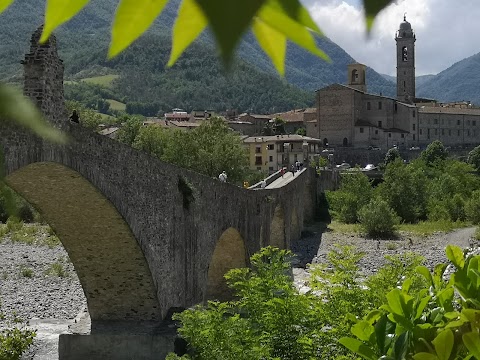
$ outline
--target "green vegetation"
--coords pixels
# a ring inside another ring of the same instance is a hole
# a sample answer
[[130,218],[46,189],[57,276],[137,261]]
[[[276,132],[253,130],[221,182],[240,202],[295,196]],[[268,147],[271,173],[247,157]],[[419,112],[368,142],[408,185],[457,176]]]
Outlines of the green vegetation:
[[0,329],[0,359],[11,360],[17,360],[21,358],[21,357],[33,343],[33,340],[36,335],[35,331],[29,330],[24,327],[26,326],[19,326],[20,320],[16,319],[15,318],[15,322],[5,329]]
[[[445,149],[439,141],[433,143],[421,154],[421,158],[414,161],[409,164],[404,164],[398,157],[387,164],[382,183],[375,188],[371,187],[365,175],[356,173],[342,175],[342,184],[338,191],[326,193],[330,208],[334,217],[344,223],[356,223],[359,219],[359,210],[370,201],[381,201],[387,204],[381,206],[386,214],[390,214],[388,207],[394,211],[393,218],[398,216],[401,224],[397,230],[405,230],[429,235],[435,231],[448,231],[458,227],[465,226],[467,222],[478,224],[480,220],[479,214],[480,204],[480,179],[474,174],[474,170],[471,165],[460,161],[448,158]],[[363,216],[363,223],[364,231],[371,234],[379,230],[375,226],[385,225],[386,219],[391,216],[382,217],[380,212],[373,205],[369,210],[369,216]],[[407,224],[419,224],[412,227]]]
[[350,330],[355,337],[342,337],[338,341],[351,351],[365,359],[376,360],[380,358],[405,359],[459,359],[480,358],[480,326],[478,319],[480,312],[480,285],[477,274],[480,262],[480,255],[466,257],[461,249],[454,246],[448,246],[446,250],[447,257],[455,267],[455,272],[450,276],[450,280],[444,278],[446,264],[438,264],[432,274],[425,266],[416,266],[416,273],[424,276],[425,284],[420,287],[413,287],[414,281],[410,276],[404,280],[401,287],[388,292],[382,305],[378,309],[374,309],[362,319],[358,319]]
[[374,198],[366,205],[358,211],[358,219],[363,231],[370,236],[377,237],[387,237],[392,235],[399,220],[392,208],[383,200],[379,198]]
[[21,266],[20,269],[20,273],[22,277],[31,278],[35,277],[34,276],[34,272],[33,269],[25,266]]
[[44,274],[48,276],[55,276],[64,278],[70,276],[64,266],[64,259],[58,259],[57,261],[51,264],[50,264],[49,268],[45,270]]
[[126,106],[124,103],[111,99],[110,99],[105,100],[110,104],[110,109],[117,111],[124,111],[126,110]]
[[82,79],[81,81],[89,83],[103,86],[108,87],[112,87],[112,84],[114,80],[118,79],[119,75],[101,75],[103,76],[99,76],[87,78]]
[[[395,288],[404,277],[413,277],[411,289],[421,289],[426,285],[423,277],[415,275],[415,268],[422,263],[422,258],[412,254],[388,257],[386,265],[376,274],[364,281],[360,280],[358,264],[363,255],[350,246],[338,246],[328,254],[328,264],[312,267],[309,285],[317,296],[310,292],[304,294],[298,293],[289,274],[292,254],[288,251],[267,247],[251,257],[252,269],[233,269],[224,276],[235,293],[237,299],[227,302],[209,302],[207,306],[199,305],[174,316],[181,322],[180,334],[189,342],[188,353],[180,359],[355,359],[356,357],[338,343],[337,339],[349,335],[351,325],[370,311],[384,302],[386,293]],[[179,359],[177,355],[170,354],[168,359]]]
[[42,225],[37,223],[31,224],[26,224],[14,217],[10,217],[6,224],[0,224],[0,242],[7,238],[14,242],[18,242],[32,245],[54,247],[60,245],[60,241],[51,228],[47,225]]
[[225,122],[219,118],[211,118],[196,129],[189,131],[185,131],[173,129],[165,129],[158,127],[139,127],[139,122],[131,118],[119,136],[121,141],[132,142],[133,147],[151,154],[162,160],[216,178],[223,170],[227,172],[229,182],[240,184],[248,173],[248,156],[240,137],[229,129]]
[[476,146],[472,151],[471,150],[468,156],[467,162],[472,165],[474,169],[478,172],[480,171],[480,146]]
[[392,162],[393,162],[397,159],[401,159],[400,153],[396,147],[392,148],[390,148],[387,152],[384,160],[385,166]]

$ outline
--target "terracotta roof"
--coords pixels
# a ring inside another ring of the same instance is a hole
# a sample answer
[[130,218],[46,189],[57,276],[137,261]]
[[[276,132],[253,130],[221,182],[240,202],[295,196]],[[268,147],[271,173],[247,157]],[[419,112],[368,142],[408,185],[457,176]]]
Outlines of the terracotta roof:
[[305,136],[303,136],[295,134],[292,134],[288,135],[283,135],[265,136],[261,136],[249,137],[244,140],[245,143],[258,143],[282,141],[283,142],[301,142],[305,141],[312,142],[321,142],[322,140]]
[[273,115],[267,115],[251,114],[243,113],[239,115],[239,119],[241,117],[249,116],[252,117],[256,119],[260,119],[271,120],[273,117]]
[[168,123],[170,123],[174,125],[175,126],[180,127],[191,128],[195,127],[199,127],[201,124],[196,122],[180,121],[168,121]]

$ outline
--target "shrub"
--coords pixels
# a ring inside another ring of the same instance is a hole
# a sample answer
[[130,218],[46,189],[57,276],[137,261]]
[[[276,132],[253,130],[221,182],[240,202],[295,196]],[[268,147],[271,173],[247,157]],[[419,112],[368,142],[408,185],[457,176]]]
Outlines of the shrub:
[[480,190],[477,190],[472,193],[471,197],[465,204],[465,212],[467,220],[472,222],[474,224],[480,224]]
[[63,278],[68,276],[68,273],[61,262],[59,261],[55,261],[57,262],[52,263],[44,273],[46,274],[44,275],[50,275],[59,277]]
[[478,146],[473,149],[473,150],[469,152],[467,162],[473,166],[477,171],[480,171],[480,146]]
[[387,165],[392,162],[393,162],[397,159],[398,159],[402,160],[399,152],[397,148],[396,147],[389,149],[386,154],[384,161],[385,165]]
[[26,267],[22,266],[20,270],[21,276],[24,277],[28,278],[32,278],[34,277],[34,273],[33,269]]
[[7,221],[6,224],[7,230],[10,232],[14,232],[18,231],[22,229],[24,224],[23,223],[19,218],[12,216],[10,216]]
[[368,235],[376,237],[392,235],[395,229],[395,225],[398,224],[398,218],[394,211],[392,210],[384,200],[378,198],[374,199],[359,211],[359,220],[362,228]]
[[445,148],[442,142],[438,140],[435,140],[427,146],[427,147],[421,154],[421,159],[424,160],[427,165],[431,166],[440,161],[446,160],[448,156],[448,153]]
[[15,360],[20,359],[22,355],[32,344],[33,340],[36,335],[34,331],[26,329],[23,327],[19,328],[15,325],[10,328],[0,330],[0,359],[11,360]]

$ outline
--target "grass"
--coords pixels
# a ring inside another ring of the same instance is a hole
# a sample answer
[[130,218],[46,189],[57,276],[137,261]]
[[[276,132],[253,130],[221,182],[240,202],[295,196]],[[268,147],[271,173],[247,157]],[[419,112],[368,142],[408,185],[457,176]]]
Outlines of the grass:
[[62,262],[63,262],[61,258],[55,262],[51,264],[47,270],[44,271],[45,275],[55,276],[63,278],[68,276],[68,272],[65,268]]
[[108,99],[106,100],[110,105],[110,109],[115,110],[121,111],[125,111],[126,109],[126,104],[123,103],[112,99]]
[[7,224],[0,224],[0,242],[6,239],[10,239],[11,241],[31,245],[47,246],[51,248],[61,244],[53,230],[49,226],[36,223],[30,224],[25,224],[22,222],[8,220]]
[[[397,231],[422,236],[429,236],[437,232],[442,232],[446,233],[464,227],[470,226],[470,224],[464,222],[440,221],[424,221],[414,224],[401,224],[397,226]],[[335,232],[342,234],[357,234],[361,233],[361,228],[359,224],[346,224],[333,220],[328,226],[328,228]],[[480,240],[480,230],[477,230],[477,235]]]
[[20,273],[22,277],[31,278],[35,277],[34,276],[34,272],[33,269],[23,266],[21,266],[20,269]]
[[82,79],[81,81],[93,84],[101,85],[107,87],[111,87],[113,81],[119,77],[119,75],[115,75],[111,74],[110,75],[106,75],[93,77],[87,78]]

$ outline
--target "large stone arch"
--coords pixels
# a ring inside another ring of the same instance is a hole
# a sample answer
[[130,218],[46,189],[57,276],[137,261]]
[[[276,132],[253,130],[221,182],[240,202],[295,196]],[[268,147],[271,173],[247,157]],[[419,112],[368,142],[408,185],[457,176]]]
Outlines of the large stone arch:
[[207,299],[212,299],[225,300],[231,298],[232,294],[225,281],[224,274],[231,269],[247,267],[246,250],[244,240],[238,231],[231,227],[223,232],[216,244],[210,263],[208,271],[207,291],[206,294]]
[[98,321],[126,320],[141,321],[161,320],[160,309],[153,280],[143,253],[126,222],[111,203],[88,181],[75,171],[60,164],[49,162],[42,162],[28,165],[13,172],[6,177],[6,183],[19,193],[37,209],[54,230],[67,252],[74,266],[86,296],[89,313],[93,324]]
[[276,206],[274,212],[274,216],[271,223],[270,230],[270,245],[281,249],[285,249],[285,225],[284,210],[280,204]]
[[292,239],[296,239],[300,237],[301,232],[301,228],[299,222],[296,207],[293,207],[293,209],[291,213],[290,230],[290,234],[291,234],[290,238]]

